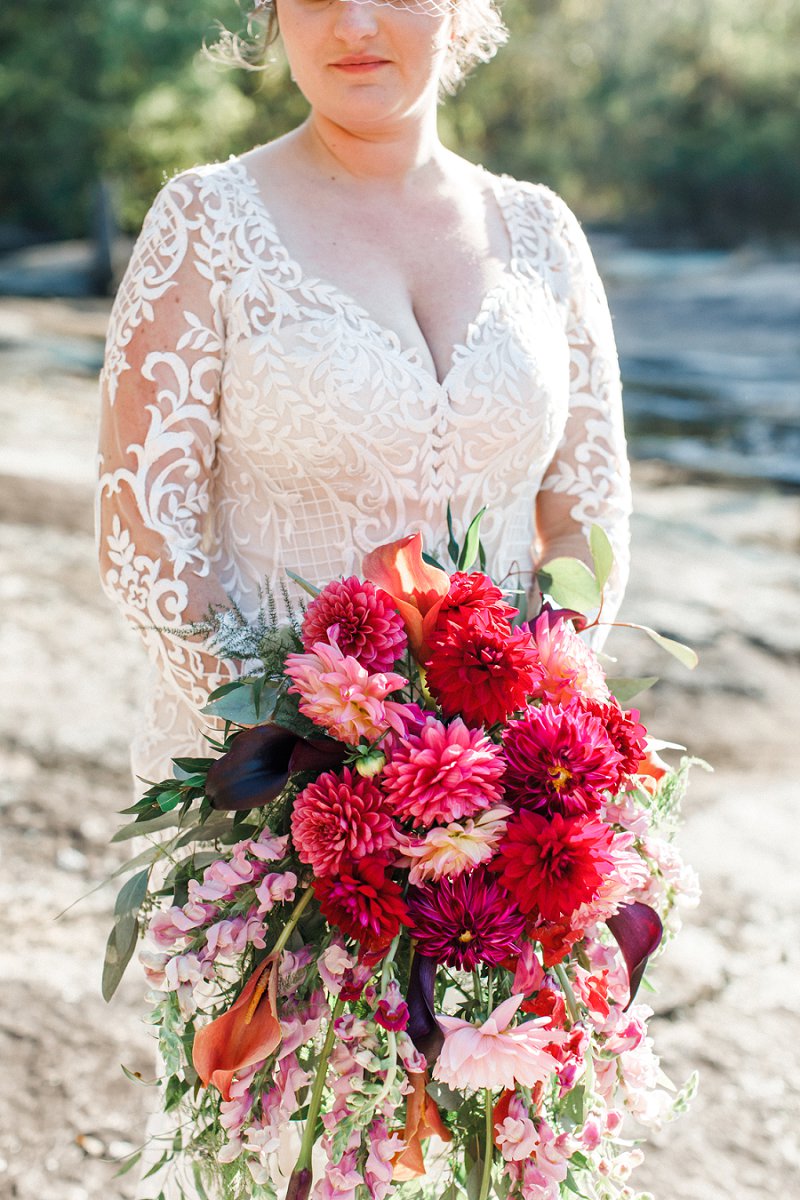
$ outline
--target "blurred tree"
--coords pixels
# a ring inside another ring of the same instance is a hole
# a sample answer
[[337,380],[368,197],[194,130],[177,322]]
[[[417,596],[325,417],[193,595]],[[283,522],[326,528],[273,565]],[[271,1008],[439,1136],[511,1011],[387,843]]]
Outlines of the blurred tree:
[[[630,224],[649,236],[687,236],[723,245],[754,233],[800,233],[800,55],[800,0],[662,0],[648,7],[639,0],[505,0],[512,41],[441,109],[444,139],[490,167],[554,185],[585,218]],[[306,106],[279,63],[258,74],[213,65],[199,47],[215,40],[214,22],[240,30],[245,20],[235,0],[73,0],[68,9],[44,0],[27,0],[0,10],[0,106],[4,152],[0,167],[0,217],[60,236],[83,236],[88,226],[93,184],[102,175],[113,180],[121,221],[133,232],[163,178],[193,163],[222,158],[275,136],[302,120]]]

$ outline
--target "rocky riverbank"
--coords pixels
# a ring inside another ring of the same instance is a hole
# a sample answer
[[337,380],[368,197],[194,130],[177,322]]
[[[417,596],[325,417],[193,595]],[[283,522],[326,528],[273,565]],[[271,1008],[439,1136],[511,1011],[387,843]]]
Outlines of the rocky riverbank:
[[[4,984],[0,1044],[6,1082],[0,1101],[0,1196],[5,1200],[119,1200],[134,1194],[130,1177],[114,1178],[119,1165],[140,1142],[145,1093],[125,1079],[119,1064],[150,1076],[149,1038],[140,1021],[142,989],[133,972],[110,1007],[99,996],[100,966],[116,888],[103,882],[123,857],[108,842],[129,796],[126,743],[137,708],[143,665],[138,646],[100,594],[94,565],[91,506],[96,411],[94,378],[107,311],[105,303],[0,300],[0,415],[5,433],[0,459],[0,552],[2,699],[0,796],[3,848],[0,900],[7,930],[0,946],[0,976]],[[800,880],[795,864],[796,787],[791,759],[800,690],[800,512],[796,493],[702,481],[676,468],[640,462],[635,469],[634,572],[624,613],[692,642],[701,654],[701,666],[691,675],[630,631],[616,631],[608,647],[628,674],[651,671],[663,680],[643,701],[644,716],[656,734],[681,742],[716,766],[715,774],[695,773],[680,846],[701,874],[705,898],[656,970],[653,1031],[667,1072],[678,1084],[697,1065],[702,1085],[692,1113],[654,1138],[638,1180],[663,1200],[763,1200],[764,1194],[793,1195],[800,1163],[800,1018],[795,998],[800,958],[796,927]]]

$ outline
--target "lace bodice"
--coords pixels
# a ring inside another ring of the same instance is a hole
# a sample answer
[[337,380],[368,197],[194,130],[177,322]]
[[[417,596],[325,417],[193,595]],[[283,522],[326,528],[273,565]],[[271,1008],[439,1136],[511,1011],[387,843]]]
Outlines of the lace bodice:
[[512,254],[504,279],[487,294],[439,383],[420,357],[335,285],[307,274],[285,249],[256,184],[242,163],[233,159],[178,175],[160,191],[145,221],[112,312],[103,374],[98,529],[103,585],[147,641],[155,669],[146,725],[134,748],[134,769],[145,778],[162,777],[172,755],[201,750],[199,707],[230,669],[200,646],[151,627],[180,627],[225,593],[252,612],[264,577],[278,584],[286,567],[317,583],[358,571],[363,551],[419,528],[427,548],[445,558],[442,540],[447,502],[463,520],[489,506],[481,528],[492,575],[529,586],[536,557],[574,551],[574,535],[597,521],[609,533],[618,561],[609,608],[618,600],[626,579],[629,494],[617,359],[606,300],[583,232],[563,201],[545,187],[487,175],[507,226]]

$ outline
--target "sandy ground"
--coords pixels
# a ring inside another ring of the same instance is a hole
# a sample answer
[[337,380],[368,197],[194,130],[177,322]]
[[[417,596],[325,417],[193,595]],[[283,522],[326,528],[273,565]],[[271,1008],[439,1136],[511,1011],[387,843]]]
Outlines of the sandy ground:
[[[99,996],[101,961],[116,887],[102,883],[122,858],[108,843],[129,796],[126,743],[137,708],[143,665],[138,645],[100,594],[94,565],[91,509],[96,367],[107,307],[102,303],[77,304],[0,301],[0,413],[4,434],[0,462],[0,596],[2,862],[0,908],[6,918],[0,949],[0,1053],[6,1084],[0,1091],[0,1197],[4,1200],[116,1200],[133,1195],[130,1177],[114,1178],[121,1159],[140,1144],[145,1091],[127,1082],[119,1065],[150,1074],[150,1042],[140,1019],[142,987],[133,972],[110,1007]],[[627,631],[610,643],[626,674],[653,668],[664,677],[643,706],[654,733],[683,742],[715,764],[716,774],[697,773],[689,795],[681,847],[703,876],[704,900],[658,967],[653,1028],[665,1069],[678,1083],[698,1065],[702,1084],[692,1113],[654,1139],[638,1181],[663,1200],[749,1200],[794,1195],[800,1166],[800,1017],[797,1004],[800,873],[796,868],[797,798],[793,757],[800,681],[800,518],[797,495],[707,484],[650,463],[637,465],[634,573],[625,613],[692,642],[701,653],[701,666],[691,675]]]

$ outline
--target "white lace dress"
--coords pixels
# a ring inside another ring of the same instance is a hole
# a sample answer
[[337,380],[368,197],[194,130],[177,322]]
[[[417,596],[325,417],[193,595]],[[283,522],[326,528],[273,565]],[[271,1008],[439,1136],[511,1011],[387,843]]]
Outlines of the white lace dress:
[[597,521],[610,535],[618,562],[609,613],[625,584],[630,496],[616,353],[607,304],[584,234],[566,205],[546,187],[485,174],[507,225],[512,254],[505,276],[485,297],[441,381],[399,339],[332,283],[311,276],[289,256],[254,180],[238,159],[181,173],[163,188],[149,212],[113,309],[102,376],[103,424],[97,523],[103,586],[144,638],[152,658],[152,687],[142,727],[133,746],[133,771],[148,780],[167,776],[172,755],[203,752],[201,708],[209,690],[228,677],[228,667],[197,645],[152,628],[175,627],[202,614],[191,607],[199,583],[214,576],[245,611],[255,610],[260,581],[279,582],[286,567],[317,584],[358,571],[363,552],[418,528],[427,548],[441,556],[447,502],[463,520],[488,505],[481,531],[494,577],[514,576],[527,587],[541,546],[557,554],[559,541]]

